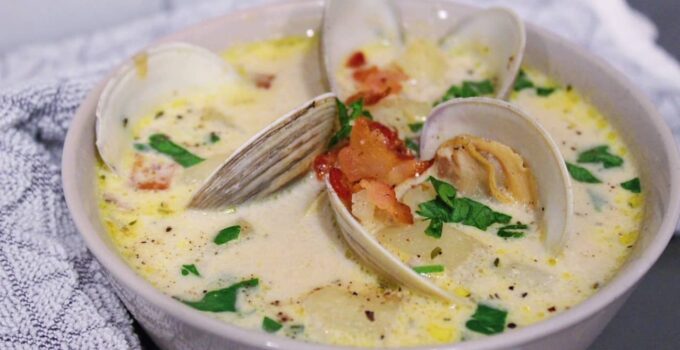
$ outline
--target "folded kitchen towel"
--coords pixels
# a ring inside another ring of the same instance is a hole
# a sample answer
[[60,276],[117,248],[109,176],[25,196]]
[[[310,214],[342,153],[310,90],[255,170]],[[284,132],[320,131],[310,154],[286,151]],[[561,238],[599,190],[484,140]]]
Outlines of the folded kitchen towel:
[[[265,1],[208,1],[188,3],[122,26],[53,43],[23,47],[0,55],[0,230],[0,348],[50,348],[130,349],[140,346],[129,315],[110,289],[101,266],[88,252],[69,217],[62,193],[59,166],[64,137],[71,117],[87,92],[112,66],[158,37],[209,17],[219,15],[238,7],[249,6]],[[590,1],[586,0],[489,0],[474,2],[492,5],[505,5],[515,9],[529,20],[552,30],[600,55],[626,74],[649,94],[666,118],[676,135],[680,135],[680,70],[677,63],[654,43],[656,32],[654,25],[621,0]]]

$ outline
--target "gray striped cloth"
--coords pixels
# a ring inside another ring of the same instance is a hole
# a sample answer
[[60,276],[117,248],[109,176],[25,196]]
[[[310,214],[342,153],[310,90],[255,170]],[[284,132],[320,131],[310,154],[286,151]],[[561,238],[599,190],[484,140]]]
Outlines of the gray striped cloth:
[[[100,265],[88,252],[69,217],[62,193],[59,166],[63,142],[71,117],[89,89],[115,64],[140,49],[154,39],[206,18],[222,14],[238,7],[250,6],[254,1],[206,1],[161,13],[114,28],[53,43],[25,47],[0,55],[0,244],[0,348],[48,348],[127,349],[140,347],[139,340],[133,329],[131,317],[111,291]],[[676,62],[654,43],[656,33],[653,24],[630,8],[621,0],[513,0],[486,0],[477,3],[509,5],[531,21],[549,28],[605,58],[648,92],[665,116],[676,135],[680,135],[680,70]]]

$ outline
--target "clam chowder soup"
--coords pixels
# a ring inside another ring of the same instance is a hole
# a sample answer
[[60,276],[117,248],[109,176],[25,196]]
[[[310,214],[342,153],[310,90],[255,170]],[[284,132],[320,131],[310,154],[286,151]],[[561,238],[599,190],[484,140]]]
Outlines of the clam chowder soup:
[[[122,152],[121,168],[114,172],[101,161],[97,168],[100,216],[117,249],[132,268],[162,292],[206,314],[232,324],[310,342],[377,347],[389,347],[457,342],[508,332],[548,318],[577,305],[604,285],[624,262],[637,238],[644,203],[635,162],[616,130],[580,92],[530,67],[522,67],[508,100],[539,121],[558,144],[572,179],[574,213],[569,234],[560,248],[547,249],[539,215],[542,209],[533,173],[541,169],[501,142],[462,134],[441,144],[432,160],[419,159],[419,133],[433,107],[458,98],[494,95],[497,74],[484,63],[488,48],[470,46],[446,51],[430,40],[411,38],[399,54],[380,44],[358,48],[335,73],[340,85],[337,126],[325,152],[316,158],[308,173],[269,197],[218,211],[187,209],[187,205],[206,173],[266,125],[327,89],[320,62],[317,37],[290,37],[236,45],[220,55],[241,78],[212,90],[170,96],[161,104],[123,123],[132,140]],[[387,249],[409,267],[455,297],[452,301],[420,293],[382,278],[360,260],[341,237],[324,184],[325,177],[355,218]]]

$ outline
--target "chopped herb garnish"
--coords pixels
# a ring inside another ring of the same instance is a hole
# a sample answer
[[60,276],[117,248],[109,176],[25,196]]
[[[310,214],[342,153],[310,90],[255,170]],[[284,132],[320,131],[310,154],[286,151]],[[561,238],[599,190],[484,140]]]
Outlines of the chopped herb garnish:
[[198,270],[194,264],[191,264],[187,265],[182,265],[181,269],[181,273],[183,276],[187,276],[190,274],[192,274],[196,276],[201,276]]
[[424,123],[422,122],[415,122],[417,123],[412,123],[408,124],[409,129],[413,132],[416,133],[422,130]]
[[416,266],[412,268],[414,271],[420,274],[426,274],[439,273],[444,272],[444,266],[442,265],[425,265],[421,266]]
[[445,102],[454,98],[465,98],[489,95],[494,94],[494,87],[492,81],[488,80],[476,81],[465,81],[460,85],[452,85],[440,99],[434,103],[435,106]]
[[181,302],[198,310],[212,312],[236,312],[236,304],[239,290],[246,288],[250,288],[258,286],[259,282],[258,278],[254,278],[236,283],[226,288],[212,291],[205,294],[201,300],[197,301],[190,301],[180,300]]
[[214,239],[214,244],[221,245],[238,238],[240,234],[241,230],[241,225],[235,225],[223,229],[219,231],[219,232]]
[[151,148],[163,154],[170,156],[174,161],[187,168],[197,164],[203,161],[203,159],[193,154],[187,150],[171,141],[168,136],[161,134],[155,134],[149,137],[149,144]]
[[289,330],[294,333],[299,333],[304,332],[305,326],[300,324],[296,324],[294,325],[290,325]]
[[536,90],[537,95],[539,96],[546,97],[551,95],[556,89],[551,87],[537,87]]
[[218,134],[214,132],[211,132],[209,135],[209,139],[210,143],[214,144],[220,141],[220,138]]
[[457,192],[455,188],[450,184],[446,182],[441,181],[431,176],[428,179],[433,186],[439,198],[450,207],[453,208],[454,206],[453,201],[456,196]]
[[580,154],[577,160],[578,163],[601,163],[605,168],[609,168],[621,166],[623,163],[623,159],[620,157],[610,153],[608,145],[601,145],[585,151]]
[[133,146],[134,149],[140,152],[144,152],[149,150],[149,146],[145,144],[139,143],[134,143]]
[[588,170],[580,166],[567,162],[566,163],[567,169],[573,179],[579,182],[588,183],[601,183],[601,181],[596,177]]
[[373,120],[373,118],[369,111],[364,109],[364,103],[363,99],[354,102],[347,106],[338,99],[336,97],[336,103],[338,110],[338,116],[340,127],[339,131],[333,135],[329,143],[329,148],[333,147],[343,140],[349,137],[351,133],[353,124],[356,119],[362,116]]
[[435,259],[438,256],[443,254],[442,249],[441,247],[436,247],[431,251],[430,255],[431,259]]
[[410,138],[406,138],[405,140],[405,144],[407,148],[411,150],[415,155],[418,155],[419,153],[419,146],[417,142],[414,139]]
[[519,223],[512,225],[507,225],[500,228],[497,233],[498,236],[504,238],[519,238],[523,237],[525,233],[521,231],[527,229],[528,227],[527,225]]
[[634,179],[621,183],[621,187],[633,193],[641,193],[641,186],[639,178],[634,178]]
[[529,79],[525,71],[524,70],[520,70],[514,84],[514,90],[516,91],[520,91],[527,88],[533,88],[534,86],[533,82]]
[[437,194],[436,198],[427,202],[420,203],[416,212],[419,215],[432,221],[425,232],[428,235],[437,238],[441,237],[441,231],[444,222],[459,223],[477,228],[484,231],[490,226],[496,223],[507,224],[512,219],[509,215],[493,211],[490,207],[469,198],[456,198],[457,191],[452,185],[446,182],[430,177],[429,179],[433,185]]
[[466,328],[472,331],[488,335],[497,334],[503,332],[507,316],[507,311],[501,310],[488,306],[482,304],[478,304],[476,311],[466,323]]
[[270,318],[265,316],[263,319],[262,324],[262,329],[267,332],[270,333],[274,333],[280,330],[283,326],[283,325],[274,320]]

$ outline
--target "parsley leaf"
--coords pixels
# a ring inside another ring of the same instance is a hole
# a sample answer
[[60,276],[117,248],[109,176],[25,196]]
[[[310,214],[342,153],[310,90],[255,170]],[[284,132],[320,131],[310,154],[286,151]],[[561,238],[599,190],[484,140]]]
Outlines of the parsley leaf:
[[181,302],[198,310],[212,312],[236,312],[236,304],[239,290],[245,288],[251,288],[259,285],[259,280],[255,278],[236,283],[226,288],[211,291],[205,294],[201,300],[197,301],[187,301],[179,299]]
[[408,124],[409,129],[413,132],[416,133],[422,130],[424,123],[422,122],[415,122],[417,123],[412,123]]
[[270,333],[274,333],[281,329],[284,326],[271,318],[265,316],[263,319],[262,324],[262,329],[267,332]]
[[524,232],[520,231],[528,228],[527,225],[519,223],[512,225],[507,225],[500,228],[497,233],[498,236],[504,238],[520,238],[524,236]]
[[343,102],[336,98],[336,104],[338,111],[338,117],[340,128],[331,138],[328,147],[331,148],[338,144],[341,141],[349,137],[351,133],[353,124],[356,119],[362,116],[373,120],[373,118],[369,111],[364,109],[364,103],[363,99],[354,102],[347,106]]
[[454,98],[464,98],[490,95],[494,93],[494,87],[492,81],[488,80],[474,81],[465,81],[460,85],[452,85],[439,100],[434,103],[435,106],[445,102]]
[[481,304],[478,304],[476,311],[466,323],[466,328],[475,332],[490,335],[503,332],[507,316],[507,311],[502,310]]
[[431,219],[431,220],[428,226],[425,231],[425,234],[432,237],[437,239],[441,238],[442,233],[443,229],[443,221],[440,219]]
[[241,225],[234,225],[220,230],[214,239],[214,244],[221,245],[238,238],[240,234],[241,230]]
[[219,142],[221,138],[219,136],[216,132],[211,132],[209,135],[209,139],[210,143],[214,144],[215,143]]
[[450,207],[453,207],[453,201],[456,196],[457,192],[455,188],[450,184],[446,182],[441,181],[431,176],[428,179],[432,184],[439,198]]
[[594,183],[601,183],[601,181],[596,177],[588,170],[584,168],[574,164],[566,162],[567,169],[573,179],[579,182],[596,184]]
[[405,140],[405,144],[407,148],[411,150],[415,155],[418,155],[419,153],[419,145],[414,139],[410,138],[406,138]]
[[135,143],[134,142],[133,147],[136,151],[143,152],[147,151],[149,150],[149,146],[145,144],[139,143]]
[[414,271],[420,274],[424,274],[439,273],[444,272],[444,266],[442,265],[425,265],[421,266],[417,266],[412,268]]
[[621,157],[614,155],[609,152],[609,145],[601,145],[585,151],[579,154],[577,161],[579,163],[601,163],[605,168],[609,168],[621,166],[623,164],[623,160]]
[[194,264],[191,264],[187,265],[182,265],[181,270],[181,274],[184,276],[188,276],[186,275],[192,274],[196,276],[201,276],[198,270]]
[[150,136],[149,141],[149,146],[160,153],[170,156],[174,161],[187,168],[202,162],[204,159],[197,156],[180,146],[171,141],[167,135],[161,134],[155,134]]
[[440,198],[436,198],[427,202],[420,203],[416,212],[419,215],[429,219],[437,219],[443,222],[449,222],[449,209],[446,203],[439,199]]
[[537,95],[539,96],[546,97],[551,95],[556,89],[557,88],[549,87],[537,87],[536,90]]
[[630,180],[622,183],[619,185],[623,188],[633,193],[641,193],[641,186],[639,178],[635,178]]

